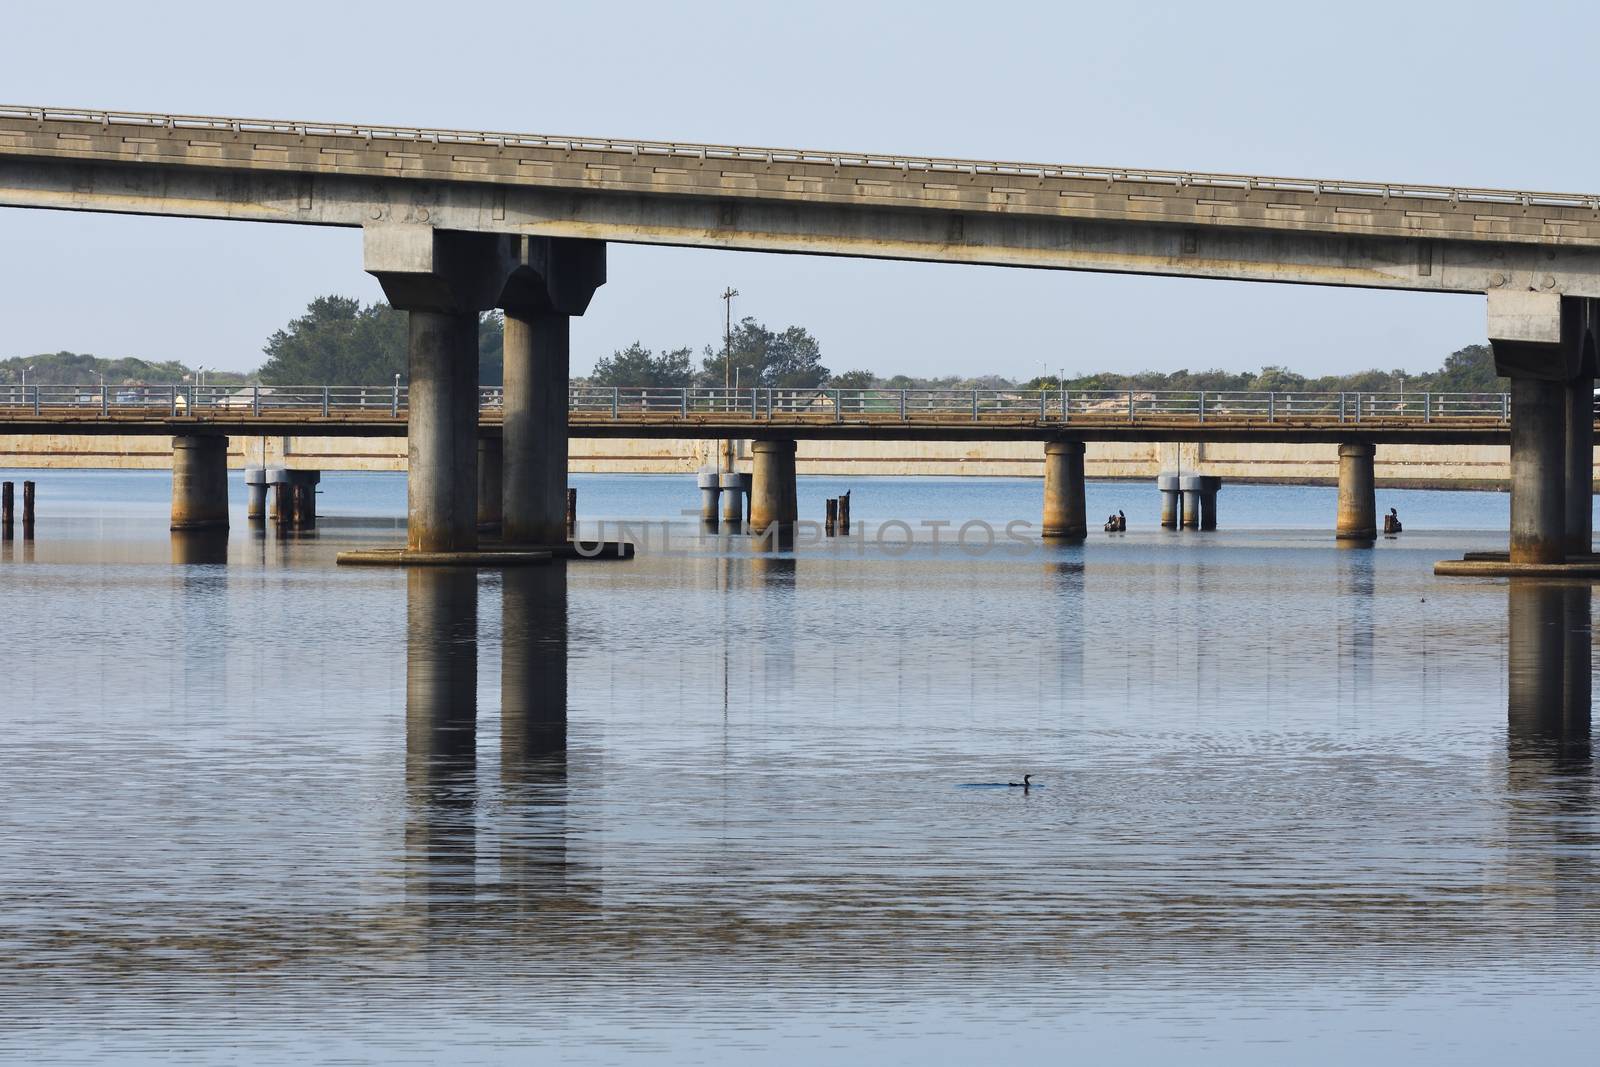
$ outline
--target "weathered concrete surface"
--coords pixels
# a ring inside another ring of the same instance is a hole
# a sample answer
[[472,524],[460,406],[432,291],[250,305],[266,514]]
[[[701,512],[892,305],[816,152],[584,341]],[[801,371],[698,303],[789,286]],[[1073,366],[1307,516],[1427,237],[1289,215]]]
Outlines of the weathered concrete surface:
[[224,119],[171,122],[162,117],[0,108],[0,205],[340,226],[419,224],[442,229],[678,245],[1457,292],[1530,291],[1600,296],[1600,218],[1589,198],[1308,180],[1267,179],[831,153],[619,142]]
[[409,311],[409,385],[411,398],[408,431],[408,549],[418,552],[463,552],[477,547],[477,313]]
[[1592,488],[1594,481],[1594,466],[1593,377],[1583,376],[1566,385],[1565,408],[1565,529],[1566,551],[1569,556],[1590,553],[1593,544],[1592,515]]
[[1076,441],[1054,441],[1044,445],[1044,490],[1041,534],[1046,538],[1074,540],[1087,537],[1087,526],[1084,481],[1084,443]]
[[[1153,479],[1162,471],[1177,470],[1219,475],[1234,483],[1337,484],[1337,447],[1325,444],[1089,442],[1085,460],[1088,479]],[[802,475],[1043,477],[1041,445],[1033,442],[987,442],[801,441],[796,458]],[[1509,449],[1503,445],[1405,445],[1385,443],[1374,469],[1378,487],[1469,488],[1505,490],[1509,476]],[[405,471],[407,453],[405,439],[291,436],[229,437],[229,468],[275,465],[332,471],[355,470]],[[171,440],[148,436],[0,435],[0,468],[170,469]],[[717,462],[716,441],[573,438],[568,463],[573,473],[648,473],[692,475],[703,465]],[[748,470],[750,442],[737,442],[737,463]]]
[[601,242],[519,238],[514,247],[516,262],[498,298],[505,311],[502,434],[505,448],[504,535],[508,544],[553,545],[566,543],[566,493],[569,464],[567,427],[571,316],[583,314],[606,275],[606,248]]
[[227,439],[219,436],[195,435],[172,439],[172,470],[171,529],[178,531],[228,528]]
[[1374,466],[1376,447],[1367,442],[1351,442],[1339,446],[1339,489],[1336,520],[1336,537],[1343,540],[1371,541],[1376,539],[1377,529]]
[[1566,386],[1561,382],[1530,378],[1512,378],[1510,563],[1514,565],[1553,564],[1564,560],[1566,553]]
[[776,525],[779,539],[792,535],[798,516],[795,461],[796,447],[793,441],[774,440],[754,442],[752,446],[753,484],[750,512],[750,525],[754,533],[761,534]]

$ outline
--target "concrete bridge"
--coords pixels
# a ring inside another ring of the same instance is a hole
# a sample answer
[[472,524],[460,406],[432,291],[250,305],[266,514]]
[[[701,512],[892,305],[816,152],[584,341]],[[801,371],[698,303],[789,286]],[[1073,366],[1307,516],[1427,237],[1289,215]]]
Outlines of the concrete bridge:
[[[0,109],[0,205],[363,228],[365,267],[409,318],[409,548],[468,551],[476,546],[476,320],[489,307],[506,311],[503,432],[505,534],[512,543],[547,544],[563,540],[569,316],[583,314],[605,277],[605,241],[1485,294],[1498,369],[1512,380],[1509,426],[1513,490],[1510,557],[1513,564],[1547,564],[1589,552],[1593,428],[1591,398],[1600,310],[1600,196],[1074,166],[372,126],[14,107]],[[1046,470],[1081,482],[1083,435],[1063,423],[1046,446]],[[772,435],[755,447],[756,481],[793,475],[793,435]],[[757,489],[754,521],[792,522],[782,491]],[[218,465],[222,452],[200,442],[175,451],[187,463]],[[1372,444],[1355,438],[1340,447],[1355,454]],[[195,443],[217,431],[197,426]]]

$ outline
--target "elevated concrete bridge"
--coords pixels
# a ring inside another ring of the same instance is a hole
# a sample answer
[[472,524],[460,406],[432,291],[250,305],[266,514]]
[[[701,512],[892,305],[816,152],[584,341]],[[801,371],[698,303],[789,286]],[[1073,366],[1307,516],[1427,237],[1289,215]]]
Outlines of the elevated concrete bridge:
[[[1509,434],[1512,457],[1511,560],[1540,565],[1591,551],[1592,402],[1600,308],[1600,196],[1376,182],[1304,179],[503,133],[28,107],[0,107],[0,205],[363,228],[365,267],[409,318],[409,546],[421,552],[475,547],[476,320],[489,307],[505,310],[504,504],[507,539],[532,545],[563,540],[569,316],[582,314],[605,277],[605,241],[1476,294],[1488,296],[1488,329],[1500,372],[1512,378]],[[792,439],[774,437],[758,454],[757,472],[792,472]],[[1081,481],[1081,439],[1064,430],[1046,445],[1046,458],[1078,455],[1060,474]],[[215,447],[185,447],[186,463],[219,464]],[[776,492],[778,522],[791,494]]]

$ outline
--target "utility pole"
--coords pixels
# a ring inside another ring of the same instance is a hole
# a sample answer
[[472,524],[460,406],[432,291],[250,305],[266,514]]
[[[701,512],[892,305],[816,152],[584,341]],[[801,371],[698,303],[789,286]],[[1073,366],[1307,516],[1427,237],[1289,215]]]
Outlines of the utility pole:
[[[732,386],[731,363],[731,310],[732,300],[739,295],[738,291],[729,286],[721,296],[725,303],[724,388],[724,404],[726,409],[731,409],[731,390]],[[723,470],[732,471],[734,466],[733,442],[731,438],[726,438],[724,442],[723,455]]]

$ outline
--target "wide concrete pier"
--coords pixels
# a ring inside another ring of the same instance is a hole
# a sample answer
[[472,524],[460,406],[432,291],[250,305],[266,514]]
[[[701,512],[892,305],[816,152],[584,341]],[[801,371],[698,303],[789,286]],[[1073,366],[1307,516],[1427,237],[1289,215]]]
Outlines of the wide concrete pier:
[[792,537],[798,513],[795,462],[796,444],[792,439],[756,440],[751,444],[753,480],[750,514],[751,532],[759,536],[774,532],[780,544]]
[[407,548],[422,552],[459,552],[477,549],[477,312],[473,310],[434,311],[409,307],[408,350],[410,413],[408,424]]
[[228,525],[227,438],[219,435],[192,434],[173,438],[171,530],[227,529]]
[[1348,442],[1338,446],[1339,470],[1336,537],[1342,540],[1375,540],[1377,536],[1377,512],[1375,494],[1374,467],[1376,447],[1369,442]]
[[1045,462],[1042,537],[1054,539],[1084,539],[1087,535],[1087,524],[1084,477],[1085,444],[1080,441],[1051,441],[1044,445]]

